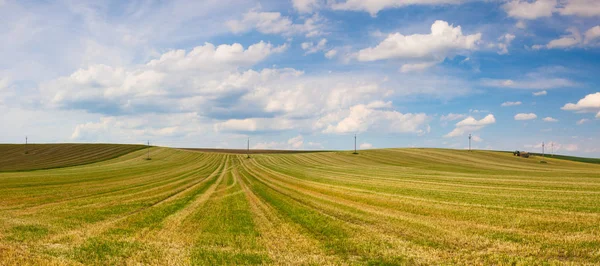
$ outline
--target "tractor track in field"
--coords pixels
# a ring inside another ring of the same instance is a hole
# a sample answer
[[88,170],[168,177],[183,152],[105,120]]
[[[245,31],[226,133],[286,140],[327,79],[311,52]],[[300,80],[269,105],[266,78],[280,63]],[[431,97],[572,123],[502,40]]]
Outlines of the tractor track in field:
[[218,167],[213,173],[207,177],[203,178],[189,186],[185,188],[179,190],[173,193],[169,196],[158,201],[149,206],[144,207],[128,213],[115,219],[98,223],[94,223],[84,227],[62,234],[54,236],[49,241],[53,243],[67,236],[71,236],[81,234],[80,237],[83,239],[88,238],[92,236],[98,235],[105,231],[111,226],[119,222],[123,221],[132,216],[139,213],[157,206],[166,202],[182,194],[207,181],[215,175],[222,167]]

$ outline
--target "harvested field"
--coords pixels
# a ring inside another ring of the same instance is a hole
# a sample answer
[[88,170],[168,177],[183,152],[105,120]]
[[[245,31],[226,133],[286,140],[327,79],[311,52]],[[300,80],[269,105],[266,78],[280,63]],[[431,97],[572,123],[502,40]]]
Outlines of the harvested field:
[[81,166],[30,172],[0,173],[0,265],[98,264],[210,265],[215,264],[543,264],[600,264],[600,165],[546,158],[547,164],[520,158],[504,152],[465,151],[430,149],[394,149],[361,151],[360,155],[342,152],[283,154],[255,154],[249,160],[243,155],[161,148],[151,148],[151,161],[145,160],[146,151],[138,150],[117,158]]
[[142,145],[127,145],[105,144],[30,144],[26,145],[12,144],[0,144],[0,172],[9,171],[24,171],[73,166],[92,163],[114,158],[147,147]]
[[257,149],[246,150],[242,149],[217,149],[195,148],[180,148],[183,150],[199,152],[215,153],[238,154],[290,154],[307,153],[311,153],[328,152],[324,151],[292,150],[279,150]]

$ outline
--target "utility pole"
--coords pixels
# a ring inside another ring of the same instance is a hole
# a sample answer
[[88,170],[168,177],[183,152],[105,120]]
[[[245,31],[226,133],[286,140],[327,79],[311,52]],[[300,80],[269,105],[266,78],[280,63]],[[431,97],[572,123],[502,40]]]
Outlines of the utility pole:
[[247,139],[247,158],[250,158],[249,147],[249,136]]
[[28,136],[26,136],[26,143],[25,143],[27,146],[28,142]]
[[469,150],[471,153],[471,142],[472,136],[470,133],[468,138],[469,140]]
[[542,149],[543,153],[542,151],[542,157],[545,157],[545,144],[546,143],[542,142]]
[[554,155],[554,142],[551,142],[552,152],[552,158]]
[[354,140],[354,154],[357,154],[357,137],[355,133]]
[[28,154],[27,146],[28,142],[28,136],[26,136],[25,149],[25,154]]
[[148,139],[147,146],[147,160],[150,160],[150,143]]

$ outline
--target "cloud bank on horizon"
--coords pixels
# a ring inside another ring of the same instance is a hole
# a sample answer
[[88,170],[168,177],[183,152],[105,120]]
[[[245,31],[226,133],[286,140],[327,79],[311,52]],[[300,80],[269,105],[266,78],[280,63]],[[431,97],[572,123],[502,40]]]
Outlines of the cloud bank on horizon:
[[33,142],[96,142],[141,143],[150,140],[159,146],[241,148],[249,136],[254,148],[301,149],[353,149],[353,135],[357,134],[361,148],[410,147],[468,148],[467,136],[472,133],[475,149],[534,150],[542,141],[555,143],[561,153],[600,157],[600,78],[600,0],[508,0],[494,1],[446,0],[302,0],[281,1],[227,0],[149,2],[145,1],[24,1],[0,0],[0,15],[7,23],[0,24],[0,102],[1,122],[0,142],[19,143],[27,134]]

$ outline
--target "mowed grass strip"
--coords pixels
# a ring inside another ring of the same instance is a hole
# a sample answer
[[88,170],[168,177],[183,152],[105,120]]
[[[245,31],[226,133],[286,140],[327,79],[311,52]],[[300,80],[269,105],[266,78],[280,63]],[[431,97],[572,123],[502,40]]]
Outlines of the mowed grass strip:
[[[548,158],[545,164],[499,152],[428,149],[393,149],[361,151],[359,155],[343,152],[283,154],[256,154],[248,159],[244,155],[196,152],[164,148],[151,148],[152,160],[145,160],[146,150],[133,151],[120,157],[78,166],[37,171],[0,173],[0,264],[38,265],[93,264],[205,265],[222,264],[334,265],[347,264],[599,264],[600,259],[600,165]],[[64,158],[77,157],[71,153]]]
[[93,163],[119,157],[128,153],[142,149],[146,146],[140,145],[95,144],[0,144],[0,172],[21,171],[26,171],[57,168]]

